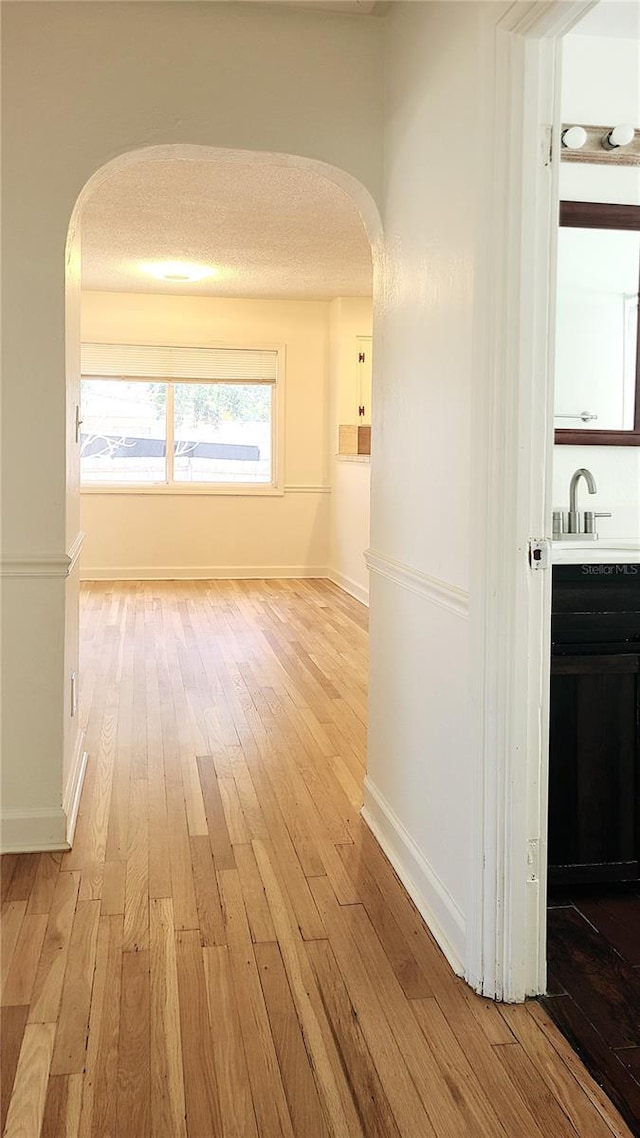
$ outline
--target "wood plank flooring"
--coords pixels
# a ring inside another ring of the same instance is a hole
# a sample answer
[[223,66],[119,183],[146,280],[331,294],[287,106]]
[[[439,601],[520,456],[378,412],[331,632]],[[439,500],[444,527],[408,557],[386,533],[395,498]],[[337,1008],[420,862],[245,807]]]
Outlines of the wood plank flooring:
[[551,892],[548,911],[548,950],[549,994],[542,1002],[548,1013],[585,1061],[590,1071],[616,1104],[634,1132],[640,1134],[640,892],[637,886],[599,886],[595,887],[565,887]]
[[7,856],[3,863],[2,1046],[1,1130],[7,1138],[459,1138],[630,1138],[628,1128],[538,1004],[501,1008],[476,996],[452,973],[359,814],[366,745],[366,609],[335,587],[323,581],[95,583],[83,587],[81,708],[90,758],[74,846],[68,853]]

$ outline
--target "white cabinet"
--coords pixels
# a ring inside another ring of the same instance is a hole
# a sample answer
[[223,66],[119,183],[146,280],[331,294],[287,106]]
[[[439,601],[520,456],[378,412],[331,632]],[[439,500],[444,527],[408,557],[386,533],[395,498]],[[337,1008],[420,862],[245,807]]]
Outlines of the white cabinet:
[[356,386],[357,390],[357,424],[371,426],[372,378],[372,338],[368,336],[357,336],[356,340],[357,378]]
[[372,370],[372,336],[357,336],[349,343],[349,357],[345,362],[341,377],[341,389],[339,394],[340,418],[338,452],[342,455],[371,455]]

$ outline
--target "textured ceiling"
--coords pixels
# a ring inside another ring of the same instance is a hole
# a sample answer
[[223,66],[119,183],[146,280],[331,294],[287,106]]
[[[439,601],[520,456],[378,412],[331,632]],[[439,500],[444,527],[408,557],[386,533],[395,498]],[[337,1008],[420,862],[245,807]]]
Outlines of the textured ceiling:
[[[259,298],[328,299],[338,296],[370,296],[372,278],[370,246],[356,209],[343,190],[318,175],[302,169],[280,166],[179,159],[141,162],[126,167],[101,184],[82,209],[82,282],[85,289]],[[140,264],[155,261],[183,261],[218,266],[220,276],[185,285],[156,280],[140,270]]]

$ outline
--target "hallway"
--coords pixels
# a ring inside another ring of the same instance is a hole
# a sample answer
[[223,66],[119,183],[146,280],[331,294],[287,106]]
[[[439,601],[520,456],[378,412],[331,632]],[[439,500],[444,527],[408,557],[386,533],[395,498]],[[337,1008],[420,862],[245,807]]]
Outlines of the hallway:
[[73,850],[64,854],[8,855],[3,859],[2,1122],[6,1138],[146,1138],[277,1138],[499,1138],[628,1138],[630,1132],[537,1003],[502,1008],[476,997],[451,971],[359,815],[366,749],[366,609],[325,580],[93,583],[82,589],[82,701],[89,763]]

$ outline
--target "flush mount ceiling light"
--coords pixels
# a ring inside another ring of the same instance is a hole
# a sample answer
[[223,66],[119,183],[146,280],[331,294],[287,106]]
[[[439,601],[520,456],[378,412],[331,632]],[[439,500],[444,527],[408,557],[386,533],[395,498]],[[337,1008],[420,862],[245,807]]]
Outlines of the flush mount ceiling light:
[[219,275],[220,270],[213,266],[207,266],[177,261],[161,262],[144,264],[140,266],[142,271],[162,281],[181,284],[198,282],[209,277],[215,277]]

